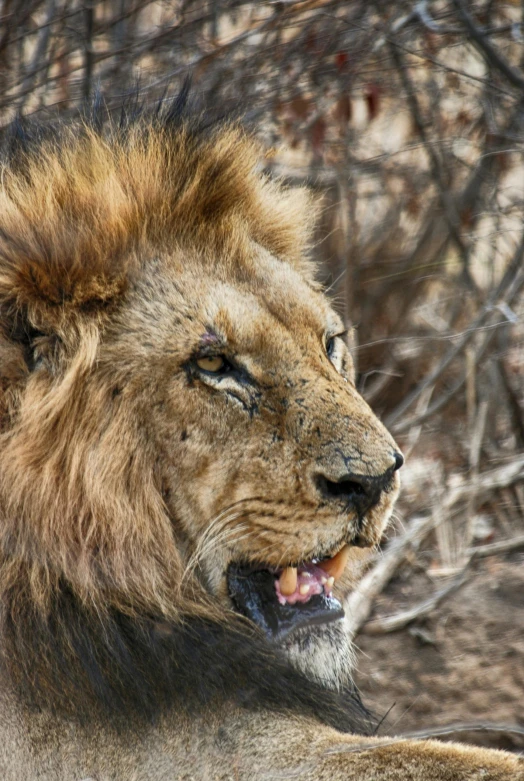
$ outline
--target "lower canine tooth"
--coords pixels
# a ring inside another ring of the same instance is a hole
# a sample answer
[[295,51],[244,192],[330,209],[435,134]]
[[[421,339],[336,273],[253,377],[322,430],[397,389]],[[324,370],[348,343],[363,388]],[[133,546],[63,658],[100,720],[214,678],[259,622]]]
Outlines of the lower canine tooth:
[[290,596],[295,592],[297,585],[297,567],[288,567],[284,569],[279,578],[280,591],[283,596]]
[[342,574],[346,566],[350,553],[350,546],[346,545],[332,558],[319,563],[318,566],[326,572],[328,576],[338,579]]

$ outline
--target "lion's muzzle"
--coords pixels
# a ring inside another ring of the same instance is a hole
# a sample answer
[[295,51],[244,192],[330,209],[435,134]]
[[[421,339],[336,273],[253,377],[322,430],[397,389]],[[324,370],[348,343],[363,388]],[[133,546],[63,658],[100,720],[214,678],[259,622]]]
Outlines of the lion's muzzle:
[[325,501],[339,505],[343,503],[346,508],[355,511],[360,518],[380,501],[382,493],[390,487],[393,475],[403,464],[404,458],[399,452],[395,452],[393,456],[394,462],[390,468],[378,476],[363,475],[350,472],[345,472],[339,475],[321,472],[315,477],[315,483],[318,491]]
[[371,535],[365,531],[364,516],[381,502],[384,494],[393,489],[396,479],[396,473],[403,463],[403,457],[398,451],[391,454],[391,465],[380,475],[365,475],[348,471],[337,474],[335,469],[319,468],[312,481],[323,505],[335,514],[356,515],[352,539],[346,538],[346,543],[332,554],[276,568],[263,563],[258,564],[232,563],[228,570],[228,586],[229,596],[236,610],[249,618],[261,628],[270,639],[281,640],[297,629],[338,620],[344,616],[342,605],[333,595],[332,590],[335,583],[343,574],[353,546],[368,547],[375,543],[376,529]]

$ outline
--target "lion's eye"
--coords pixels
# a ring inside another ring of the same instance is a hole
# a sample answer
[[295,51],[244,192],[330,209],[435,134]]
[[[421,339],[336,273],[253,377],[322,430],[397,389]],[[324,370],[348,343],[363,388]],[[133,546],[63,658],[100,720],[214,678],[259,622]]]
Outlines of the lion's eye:
[[329,358],[332,358],[333,355],[335,350],[336,338],[338,338],[334,336],[327,339],[326,344],[326,353]]
[[[334,334],[330,336],[326,336],[325,345],[326,354],[331,361],[341,352],[341,348],[345,343],[345,337],[347,333],[347,329],[338,333],[334,333]],[[337,340],[341,340],[341,344],[337,345]]]
[[216,374],[223,373],[229,368],[229,364],[223,356],[218,355],[216,356],[203,356],[196,359],[196,363],[199,368],[204,371]]

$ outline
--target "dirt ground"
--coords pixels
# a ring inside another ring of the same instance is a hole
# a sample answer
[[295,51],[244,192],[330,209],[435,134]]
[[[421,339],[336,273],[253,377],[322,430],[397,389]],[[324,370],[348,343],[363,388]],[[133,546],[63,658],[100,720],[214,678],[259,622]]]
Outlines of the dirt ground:
[[[524,554],[523,550],[478,560],[471,568],[466,582],[427,617],[397,632],[375,636],[360,634],[356,640],[360,649],[357,681],[365,703],[381,716],[388,712],[380,729],[380,734],[401,734],[426,731],[434,734],[436,728],[454,726],[453,731],[441,737],[518,751],[524,750]],[[427,573],[412,574],[401,570],[378,599],[372,617],[391,615],[421,601],[436,590]],[[478,725],[475,729],[467,728],[468,723]]]

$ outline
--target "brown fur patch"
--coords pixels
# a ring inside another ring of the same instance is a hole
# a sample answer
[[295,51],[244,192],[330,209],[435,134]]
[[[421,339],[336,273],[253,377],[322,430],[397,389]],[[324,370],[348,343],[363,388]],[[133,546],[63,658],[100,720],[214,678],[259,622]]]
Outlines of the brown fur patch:
[[124,132],[111,125],[103,135],[88,125],[62,128],[57,140],[47,141],[2,171],[3,186],[0,195],[0,295],[4,304],[31,307],[30,318],[38,325],[47,318],[59,318],[74,310],[81,312],[119,297],[138,253],[145,246],[171,250],[174,243],[205,247],[221,254],[226,250],[236,257],[245,257],[247,239],[256,241],[278,257],[303,267],[312,208],[305,190],[288,191],[257,173],[259,148],[237,125],[226,125],[202,132],[191,122],[183,122],[174,133],[169,123],[140,121]]

